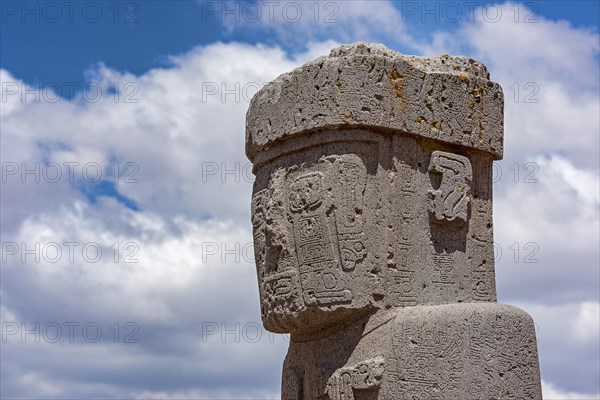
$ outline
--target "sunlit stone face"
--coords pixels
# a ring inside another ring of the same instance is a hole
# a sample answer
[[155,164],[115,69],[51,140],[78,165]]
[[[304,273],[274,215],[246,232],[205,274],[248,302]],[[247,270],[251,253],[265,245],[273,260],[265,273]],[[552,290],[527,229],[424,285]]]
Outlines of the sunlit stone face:
[[299,144],[281,145],[285,157],[273,156],[265,159],[257,168],[252,207],[256,263],[260,290],[262,318],[266,327],[275,332],[308,332],[325,328],[341,321],[355,320],[376,309],[423,304],[442,304],[457,299],[465,302],[494,300],[492,239],[491,232],[491,201],[488,191],[482,190],[489,179],[491,160],[473,154],[463,155],[452,153],[407,136],[389,136],[369,131],[342,130],[329,134],[327,143],[314,148]]
[[[366,262],[369,251],[366,239],[365,197],[369,194],[367,190],[367,167],[359,154],[338,154],[329,156],[323,156],[311,163],[266,166],[272,172],[267,176],[259,173],[252,204],[256,260],[260,291],[262,316],[266,326],[276,331],[294,332],[298,328],[308,330],[326,327],[342,317],[362,316],[373,302],[369,285],[364,284],[367,265],[372,264],[374,260]],[[268,182],[260,182],[263,177]]]
[[359,43],[343,46],[268,83],[252,99],[246,119],[246,151],[256,174],[252,204],[256,262],[264,326],[271,331],[293,333],[282,372],[282,399],[456,399],[503,398],[541,400],[541,392],[533,321],[524,311],[496,304],[492,224],[492,160],[503,158],[503,97],[501,87],[490,80],[486,67],[473,59],[446,55],[427,57],[405,56],[375,44]]

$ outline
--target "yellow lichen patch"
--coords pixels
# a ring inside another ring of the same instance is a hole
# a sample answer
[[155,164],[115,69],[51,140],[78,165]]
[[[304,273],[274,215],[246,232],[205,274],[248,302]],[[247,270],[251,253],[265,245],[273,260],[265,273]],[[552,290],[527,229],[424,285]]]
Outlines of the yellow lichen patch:
[[405,76],[398,73],[398,72],[395,68],[389,72],[388,77],[389,77],[391,86],[395,89],[396,96],[402,104],[402,109],[407,108],[408,102],[404,95],[404,91],[406,84],[405,80]]
[[472,95],[477,98],[482,96],[481,95],[485,92],[485,87],[481,85],[477,84],[469,93]]
[[458,79],[462,82],[464,82],[468,81],[468,80],[467,76],[463,75],[460,75]]
[[474,102],[470,101],[469,101],[467,105],[468,105],[469,108],[473,108],[474,106]]
[[338,113],[337,117],[341,123],[345,124],[349,124],[355,121],[353,119],[352,117],[352,113],[350,112],[349,112]]

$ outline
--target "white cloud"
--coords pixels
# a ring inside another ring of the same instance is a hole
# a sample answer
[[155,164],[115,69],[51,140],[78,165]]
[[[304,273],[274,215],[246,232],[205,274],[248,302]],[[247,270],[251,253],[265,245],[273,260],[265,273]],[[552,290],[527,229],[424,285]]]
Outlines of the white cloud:
[[597,400],[600,396],[600,395],[585,394],[573,392],[566,392],[559,389],[550,383],[542,381],[542,385],[543,399],[546,400]]
[[580,308],[576,320],[573,325],[573,334],[574,338],[583,343],[597,343],[600,339],[600,303],[588,301],[580,304]]
[[[539,302],[509,302],[532,315],[535,324],[542,378],[548,386],[562,392],[579,392],[581,397],[564,397],[567,398],[597,398],[599,390],[598,385],[598,377],[600,373],[598,362],[598,355],[600,351],[600,336],[598,332],[598,315],[591,314],[598,309],[600,303],[596,300],[591,301],[551,304]],[[547,394],[544,390],[544,400]],[[562,397],[550,397],[558,399]]]
[[[101,66],[94,73],[98,82],[120,82],[122,87],[130,82],[137,91],[131,102],[125,102],[125,95],[134,92],[126,90],[116,104],[112,95],[105,94],[97,103],[43,102],[22,104],[19,94],[7,95],[7,106],[3,108],[3,161],[24,163],[30,169],[45,156],[49,162],[80,162],[79,172],[86,163],[99,163],[107,174],[113,158],[119,161],[122,169],[129,162],[138,170],[122,171],[117,183],[120,192],[135,201],[141,209],[173,217],[181,214],[229,219],[249,218],[249,209],[239,199],[249,197],[253,177],[244,154],[244,115],[249,100],[259,86],[298,65],[277,48],[257,47],[233,43],[228,45],[219,43],[172,58],[173,68],[152,70],[140,77],[120,73]],[[17,173],[7,179],[8,194],[20,192],[25,201],[42,195],[40,187],[44,186],[44,193],[53,193],[52,189],[65,190],[65,200],[74,196],[65,177],[54,186],[34,185],[22,182]],[[23,88],[25,84],[4,71],[3,77]],[[139,183],[128,183],[123,180],[132,171]],[[18,215],[20,202],[11,202],[11,211]]]
[[[250,242],[249,202],[252,181],[244,154],[244,117],[249,97],[260,85],[314,57],[325,54],[339,41],[373,38],[399,32],[397,43],[412,43],[393,3],[339,2],[340,24],[315,26],[310,20],[292,25],[280,21],[267,26],[281,42],[293,36],[303,44],[312,39],[306,52],[290,56],[276,46],[215,43],[171,58],[171,68],[153,69],[138,77],[100,65],[88,75],[101,84],[106,95],[94,104],[79,96],[75,101],[39,102],[4,92],[2,108],[2,160],[30,167],[36,163],[100,163],[110,181],[110,164],[135,162],[137,183],[124,182],[122,170],[115,186],[120,193],[136,202],[141,211],[131,211],[113,198],[100,198],[94,204],[65,178],[56,183],[9,175],[1,193],[3,241],[28,244],[71,241],[100,243],[108,258],[93,264],[87,261],[46,263],[21,262],[18,255],[2,265],[2,321],[36,322],[96,321],[106,328],[116,321],[139,323],[140,345],[83,342],[33,345],[13,341],[3,345],[3,366],[12,361],[3,374],[3,395],[95,396],[153,398],[276,397],[285,342],[236,343],[230,334],[222,344],[218,333],[202,343],[203,322],[227,327],[259,321],[256,279],[251,260],[232,261],[233,254],[215,253],[202,262],[207,243],[241,247]],[[537,325],[546,399],[586,398],[581,393],[597,393],[597,353],[593,351],[598,339],[598,157],[598,34],[540,18],[538,24],[516,24],[507,19],[493,25],[480,19],[451,33],[439,33],[424,52],[465,52],[486,62],[494,79],[503,84],[506,96],[506,161],[499,164],[504,174],[495,187],[495,238],[505,251],[497,265],[500,300],[520,305],[534,316]],[[538,264],[511,263],[513,242],[538,244]],[[539,103],[522,103],[523,83],[537,83]],[[523,183],[524,163],[536,163],[538,183]],[[123,263],[129,242],[138,244],[137,263]],[[25,85],[8,71],[0,70],[1,81]],[[108,87],[118,81],[122,91],[116,103]],[[120,244],[120,263],[112,261],[112,243]],[[517,162],[522,174],[516,183],[509,167]],[[518,103],[511,87],[516,81],[521,91]],[[337,41],[318,41],[319,35],[330,35]],[[128,94],[138,102],[124,102]]]
[[440,31],[432,35],[432,42],[420,47],[423,53],[465,54],[484,62],[490,71],[492,79],[503,85],[505,96],[505,160],[495,163],[496,181],[494,187],[494,233],[498,251],[496,267],[499,301],[519,305],[531,313],[540,328],[538,334],[542,372],[547,398],[598,398],[580,393],[598,393],[598,347],[597,320],[592,315],[596,310],[598,298],[598,261],[600,254],[599,211],[598,134],[600,130],[599,67],[598,60],[600,53],[598,32],[574,27],[565,21],[552,21],[535,15],[536,23],[525,23],[523,18],[515,18],[514,10],[519,8],[522,17],[530,13],[522,4],[505,3],[500,6],[502,18],[495,23],[485,18],[481,9],[474,11],[475,21],[471,24],[462,23],[453,31]]
[[339,42],[376,41],[382,36],[389,38],[398,44],[414,47],[414,40],[407,31],[405,22],[400,11],[395,7],[393,2],[386,0],[320,1],[302,2],[284,0],[276,2],[268,1],[259,1],[251,4],[228,1],[212,6],[204,5],[206,15],[215,16],[231,32],[254,30],[269,32],[277,36],[278,42],[288,45],[304,46],[307,41],[323,41],[333,38]]
[[[495,197],[494,211],[495,215],[495,241],[497,245],[497,274],[501,293],[506,290],[512,298],[542,298],[555,302],[567,297],[580,300],[597,298],[598,265],[593,261],[598,259],[600,236],[598,229],[600,222],[598,193],[600,189],[598,171],[576,167],[569,160],[559,156],[533,158],[527,163],[520,163],[510,166],[505,163],[496,185],[498,192]],[[526,288],[537,287],[543,290],[530,291]],[[515,172],[518,170],[520,175],[515,183]],[[562,294],[556,293],[557,288],[563,290]]]
[[[600,100],[598,96],[600,71],[598,60],[600,53],[600,34],[589,29],[572,27],[567,21],[552,21],[537,15],[532,23],[525,22],[525,17],[531,13],[525,5],[506,2],[497,6],[502,17],[497,20],[486,18],[481,7],[474,11],[474,23],[462,24],[453,32],[439,31],[433,35],[433,43],[420,46],[420,51],[427,54],[445,53],[456,54],[466,54],[485,63],[490,71],[492,80],[499,82],[503,87],[505,95],[505,158],[514,161],[520,161],[538,154],[557,153],[568,157],[575,165],[598,168],[597,144],[600,127]],[[516,9],[520,10],[520,17],[515,17]]]
[[[291,59],[279,48],[218,43],[172,58],[172,68],[152,70],[141,76],[120,73],[101,65],[89,74],[107,90],[111,82],[135,84],[138,103],[115,102],[109,93],[94,104],[82,99],[23,103],[19,94],[6,94],[6,107],[2,106],[3,159],[21,168],[40,165],[39,183],[34,175],[21,176],[20,171],[5,177],[2,193],[3,215],[2,322],[25,324],[28,329],[40,324],[74,321],[99,323],[107,333],[115,322],[133,321],[139,328],[139,345],[111,346],[104,340],[98,343],[34,343],[21,343],[20,335],[11,335],[3,347],[3,364],[12,363],[3,373],[3,396],[41,395],[59,397],[106,396],[111,397],[180,396],[212,398],[216,397],[265,396],[278,392],[280,370],[287,342],[261,331],[261,341],[245,340],[245,327],[261,326],[249,214],[252,178],[244,152],[244,115],[252,90],[245,94],[243,88],[253,83],[264,83],[322,52],[333,43],[313,43],[306,53]],[[65,171],[64,162],[80,162],[74,182],[82,181],[82,165],[96,163],[104,170],[104,179],[116,183],[116,190],[135,201],[141,211],[131,211],[113,197],[98,197],[93,205],[66,176],[53,184],[44,177],[45,164],[54,161]],[[125,182],[123,170],[115,181],[111,167],[117,161],[122,169],[126,162],[135,162],[137,183]],[[187,370],[178,380],[165,373],[144,388],[150,376],[162,369],[178,370],[187,364]],[[23,244],[30,251],[38,243],[39,263],[31,253],[22,261]],[[7,71],[2,71],[2,80],[26,87]],[[131,382],[124,383],[109,370],[131,376]],[[100,261],[92,261],[97,247],[103,250]],[[70,261],[68,242],[74,242],[74,260]],[[88,354],[94,364],[80,362],[83,354]],[[61,361],[58,369],[48,362],[59,357]],[[219,330],[215,335],[205,329],[217,326]],[[56,248],[57,243],[62,255],[56,263]],[[124,262],[127,254],[139,262]],[[234,330],[222,339],[221,330]],[[208,86],[218,88],[217,93],[207,91]]]
[[[59,244],[63,252],[58,262],[52,263],[56,253],[40,251],[40,261],[36,263],[31,255],[22,263],[19,255],[9,256],[2,266],[3,288],[3,363],[12,365],[2,373],[8,384],[2,386],[4,397],[29,395],[48,398],[115,397],[141,398],[153,393],[167,393],[171,399],[184,394],[191,398],[220,398],[262,395],[277,388],[279,369],[287,344],[280,336],[269,335],[262,327],[257,306],[258,298],[250,232],[239,225],[211,220],[200,222],[177,218],[173,222],[179,229],[178,235],[166,233],[156,215],[138,215],[113,203],[98,205],[102,213],[95,213],[89,204],[77,204],[70,210],[45,214],[26,220],[11,241],[25,244],[31,250],[37,241],[42,249],[49,243]],[[99,220],[108,215],[124,224],[116,230]],[[96,328],[84,331],[86,324],[96,324],[101,332],[101,341],[89,343],[89,336],[96,337]],[[96,251],[82,252],[89,242],[102,249],[102,256],[95,262]],[[66,247],[60,244],[74,241],[74,260],[70,261]],[[76,322],[73,343],[68,340],[70,322]],[[61,328],[61,340],[54,344],[55,330],[53,323]],[[177,379],[164,371],[185,369]],[[116,377],[118,371],[131,380],[127,383]],[[162,375],[150,384],[146,376]],[[124,244],[135,244],[135,252],[126,249]],[[224,384],[225,379],[238,379],[236,384]],[[129,254],[133,257],[128,263],[124,257]]]

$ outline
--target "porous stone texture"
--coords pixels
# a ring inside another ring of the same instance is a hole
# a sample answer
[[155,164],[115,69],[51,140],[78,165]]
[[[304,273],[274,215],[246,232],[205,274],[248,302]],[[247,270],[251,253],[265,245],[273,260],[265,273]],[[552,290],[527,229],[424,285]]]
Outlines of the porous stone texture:
[[503,132],[503,92],[498,84],[488,80],[489,74],[485,66],[470,58],[444,55],[433,57],[405,56],[381,45],[358,43],[333,49],[328,57],[321,57],[277,78],[261,89],[252,99],[251,112],[247,115],[246,138],[246,152],[251,159],[275,141],[313,130],[325,131],[342,127],[360,127],[399,130],[443,142],[462,145],[489,152],[495,160],[502,158]]
[[529,315],[514,307],[491,303],[406,307],[365,318],[359,323],[332,332],[318,340],[311,338],[293,338],[284,364],[283,381],[283,399],[332,399],[467,400],[540,399],[538,363],[534,324]]
[[496,303],[492,219],[492,161],[502,157],[503,127],[503,94],[499,85],[490,81],[486,67],[468,57],[419,57],[402,55],[377,44],[357,43],[332,50],[330,55],[308,63],[266,85],[253,97],[247,114],[246,149],[256,174],[252,202],[252,219],[262,318],[267,330],[291,334],[292,339],[283,370],[282,399],[362,399],[542,399],[533,322],[525,312]]

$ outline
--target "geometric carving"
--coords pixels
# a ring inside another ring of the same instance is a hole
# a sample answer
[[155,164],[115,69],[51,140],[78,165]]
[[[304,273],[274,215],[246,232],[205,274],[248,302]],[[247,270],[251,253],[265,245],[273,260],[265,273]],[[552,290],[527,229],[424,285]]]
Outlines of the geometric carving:
[[254,243],[255,259],[256,265],[259,270],[263,269],[265,258],[265,250],[266,242],[265,233],[266,213],[268,197],[267,199],[268,189],[264,189],[254,194],[252,201],[252,219]]
[[326,219],[324,214],[313,214],[309,215],[296,217],[294,223],[295,238],[296,242],[298,260],[301,266],[305,264],[311,264],[316,262],[333,260],[333,255],[331,245],[331,240],[327,226]]
[[265,294],[269,299],[284,298],[291,298],[298,295],[293,291],[298,286],[297,273],[292,270],[268,275],[264,281],[264,288]]
[[439,151],[433,151],[428,169],[431,175],[441,175],[441,180],[439,188],[428,191],[429,197],[429,210],[437,220],[451,222],[456,221],[463,224],[467,221],[468,206],[470,201],[470,185],[472,178],[472,172],[471,165],[468,158],[456,154]]
[[452,391],[459,386],[460,376],[463,369],[463,362],[460,355],[464,343],[461,335],[431,324],[407,324],[395,333],[395,339],[393,343],[399,356],[398,361],[404,366],[398,374],[398,399],[437,399],[439,393]]
[[342,265],[342,269],[346,271],[352,271],[360,261],[366,257],[366,249],[364,241],[363,222],[363,198],[366,185],[366,168],[358,156],[350,154],[338,158],[333,165],[334,174],[336,181],[336,191],[341,197],[337,202],[335,212],[339,246]]
[[392,372],[396,399],[407,400],[419,399],[438,400],[455,399],[468,400],[491,399],[510,399],[515,400],[540,399],[537,372],[537,359],[532,357],[535,353],[535,341],[533,324],[522,311],[488,303],[481,309],[474,308],[470,315],[463,313],[468,310],[467,305],[433,307],[433,315],[425,319],[417,312],[407,312],[402,324],[395,326],[392,341],[395,368]]
[[[304,303],[308,306],[328,306],[340,304],[352,302],[352,294],[343,276],[339,261],[334,250],[339,245],[332,237],[324,204],[324,174],[320,172],[309,172],[296,177],[289,186],[288,199],[289,209],[293,223],[294,237]],[[354,252],[350,255],[343,253],[353,263],[357,258]],[[355,244],[357,239],[350,243]]]
[[322,182],[323,174],[319,172],[311,173],[296,178],[290,187],[289,198],[290,210],[293,212],[298,212],[317,208],[322,203]]
[[[332,375],[327,384],[326,392],[330,400],[355,400],[355,391],[359,391],[376,392],[380,385],[382,380],[384,369],[384,357],[380,355],[350,367],[346,367],[339,369]],[[360,398],[367,398],[365,392]],[[377,394],[373,393],[374,397],[371,398],[376,398]]]
[[434,267],[432,283],[452,284],[456,283],[456,280],[453,263],[453,254],[440,253],[442,254],[435,254],[432,256]]
[[473,59],[452,56],[422,57],[401,55],[380,45],[359,43],[334,49],[329,57],[322,57],[268,83],[253,97],[246,117],[246,150],[256,176],[252,206],[252,222],[262,319],[267,330],[292,334],[283,374],[281,399],[308,400],[454,400],[507,399],[516,400],[542,400],[533,320],[523,311],[497,304],[494,274],[492,211],[492,160],[502,158],[503,116],[503,94],[499,85],[489,80],[488,69]]
[[309,271],[302,274],[302,284],[304,295],[304,300],[307,305],[329,305],[343,303],[349,303],[352,299],[352,294],[350,290],[346,288],[345,283],[341,276],[343,272],[336,268],[332,262],[327,262],[312,266],[314,267]]

